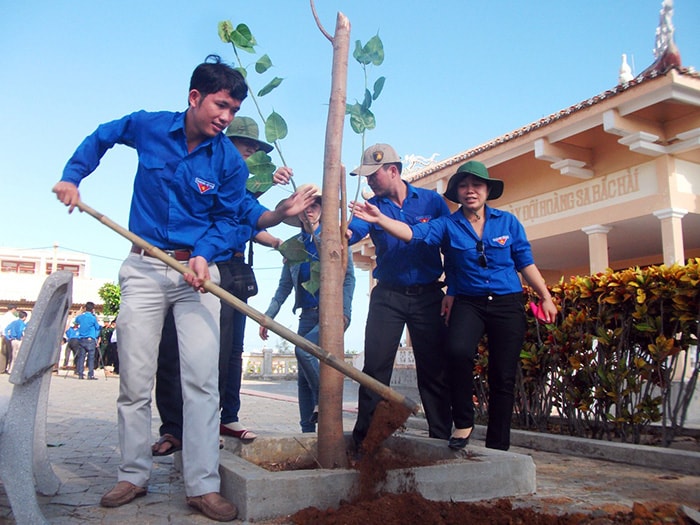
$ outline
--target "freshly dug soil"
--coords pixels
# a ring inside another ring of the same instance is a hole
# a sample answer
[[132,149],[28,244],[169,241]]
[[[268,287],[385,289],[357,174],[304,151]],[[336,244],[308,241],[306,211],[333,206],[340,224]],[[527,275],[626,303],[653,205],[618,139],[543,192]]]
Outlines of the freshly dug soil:
[[432,525],[466,525],[470,524],[489,525],[598,525],[621,524],[648,525],[655,524],[691,524],[678,506],[662,504],[652,507],[636,503],[631,512],[556,515],[539,513],[529,508],[513,508],[509,500],[498,500],[488,503],[444,502],[430,501],[415,493],[403,494],[384,494],[370,501],[359,501],[352,503],[342,503],[338,509],[320,510],[312,507],[300,510],[283,523],[291,523],[295,525],[403,525],[411,524]]
[[[289,516],[266,522],[277,525],[462,525],[474,524],[485,525],[603,525],[631,524],[635,525],[668,524],[688,525],[696,523],[686,516],[679,504],[662,502],[663,495],[655,502],[634,503],[631,509],[622,505],[610,506],[586,513],[546,513],[526,506],[514,507],[512,500],[504,499],[482,502],[430,501],[413,491],[410,472],[404,481],[406,492],[399,494],[377,493],[384,481],[388,470],[421,466],[436,463],[399,455],[382,446],[382,442],[404,423],[408,415],[396,410],[396,406],[382,401],[373,417],[371,429],[363,444],[359,458],[352,458],[350,464],[360,472],[360,491],[354,500],[342,502],[338,509],[305,508]],[[303,466],[299,461],[291,460],[282,464],[264,466],[272,470],[286,470],[316,467],[307,460]]]

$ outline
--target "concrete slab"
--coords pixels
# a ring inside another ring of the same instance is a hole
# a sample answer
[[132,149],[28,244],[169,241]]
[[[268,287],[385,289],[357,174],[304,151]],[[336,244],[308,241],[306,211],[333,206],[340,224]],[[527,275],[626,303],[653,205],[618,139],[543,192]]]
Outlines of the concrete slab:
[[[240,520],[257,521],[287,515],[310,506],[324,509],[338,506],[342,500],[350,500],[359,492],[359,472],[351,469],[321,469],[274,472],[261,468],[258,464],[281,462],[292,459],[312,460],[316,453],[316,437],[300,434],[288,436],[259,437],[253,443],[245,445],[227,440],[227,448],[221,451],[220,462],[223,495],[238,507]],[[472,501],[531,494],[536,491],[535,466],[532,457],[473,446],[457,453],[447,448],[445,442],[413,436],[393,436],[383,444],[397,454],[435,461],[433,465],[389,471],[381,490],[394,493],[404,492],[409,489],[417,492],[427,499],[439,501]]]

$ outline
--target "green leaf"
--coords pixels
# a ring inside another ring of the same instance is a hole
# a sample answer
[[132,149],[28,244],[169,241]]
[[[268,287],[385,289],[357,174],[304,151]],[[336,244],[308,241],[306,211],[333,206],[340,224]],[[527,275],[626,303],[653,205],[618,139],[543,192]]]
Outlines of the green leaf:
[[255,53],[254,47],[257,43],[250,30],[246,24],[239,24],[231,34],[231,43],[237,48],[250,53]]
[[374,35],[368,42],[364,47],[365,52],[371,57],[371,61],[373,65],[378,66],[382,64],[384,59],[384,53],[382,41],[378,35]]
[[269,93],[277,87],[282,83],[283,79],[278,77],[275,77],[264,87],[258,92],[257,96],[262,97]]
[[362,106],[358,103],[352,104],[354,105],[346,104],[346,114],[354,115],[358,116],[361,114],[361,110]]
[[232,43],[232,39],[233,27],[232,23],[229,21],[221,21],[218,25],[218,33],[221,40],[225,43]]
[[380,77],[375,81],[374,85],[374,89],[373,100],[376,100],[379,96],[383,89],[385,81],[385,77]]
[[360,40],[356,40],[355,47],[353,53],[353,57],[360,63],[365,65],[370,63],[370,61],[364,54],[363,47]]
[[365,91],[365,96],[363,102],[361,106],[363,110],[367,110],[370,108],[372,101],[372,96],[369,90],[367,88]]
[[276,167],[272,162],[271,157],[265,152],[261,150],[258,150],[245,161],[251,175],[257,175],[270,174],[274,173]]
[[317,292],[320,287],[320,261],[317,260],[313,260],[310,265],[310,279],[302,284],[302,287],[309,293],[313,295]]
[[355,115],[351,115],[350,119],[350,123],[351,127],[356,134],[361,134],[365,131],[366,127],[363,121],[359,116]]
[[287,136],[288,130],[285,120],[278,113],[274,112],[269,116],[265,122],[265,134],[267,142],[273,143],[277,140],[283,139]]
[[255,65],[255,69],[258,74],[261,74],[267,71],[272,65],[271,58],[266,54],[259,58]]
[[257,197],[262,194],[268,190],[274,185],[273,180],[271,175],[261,175],[259,176],[253,176],[249,177],[246,181],[246,189]]
[[382,42],[378,35],[374,35],[363,47],[359,40],[356,41],[355,49],[353,53],[353,56],[359,63],[364,65],[371,64],[378,66],[382,64],[384,59],[384,51]]
[[251,175],[246,182],[246,189],[257,196],[265,192],[273,186],[273,175],[276,168],[271,159],[264,151],[260,150],[245,160]]
[[247,77],[247,71],[245,68],[241,67],[235,67],[234,69],[242,74],[243,78],[246,79]]
[[297,235],[283,242],[278,249],[289,264],[298,264],[310,260],[310,254],[306,251],[304,243]]
[[351,114],[350,121],[352,129],[357,133],[360,134],[364,131],[374,129],[376,126],[376,122],[375,118],[373,114],[369,109],[360,110],[359,114]]

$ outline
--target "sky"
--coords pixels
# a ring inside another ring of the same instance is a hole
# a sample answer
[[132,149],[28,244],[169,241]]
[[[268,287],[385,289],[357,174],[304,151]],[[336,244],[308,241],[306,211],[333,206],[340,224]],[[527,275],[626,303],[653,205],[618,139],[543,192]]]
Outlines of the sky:
[[[256,92],[275,75],[284,79],[280,87],[259,101],[264,116],[276,110],[288,124],[289,134],[280,144],[285,160],[294,171],[297,183],[322,181],[325,130],[331,81],[332,46],[316,27],[308,1],[299,0],[204,0],[196,3],[179,0],[68,0],[60,3],[47,0],[0,1],[1,99],[5,101],[0,122],[0,192],[5,226],[0,230],[0,246],[16,248],[59,248],[91,254],[91,276],[115,281],[130,243],[86,214],[69,214],[50,191],[77,145],[99,125],[139,109],[185,111],[191,71],[210,54],[219,54],[226,62],[235,63],[233,49],[218,38],[218,22],[246,23],[259,44],[254,55],[241,54],[246,67],[266,53],[275,66],[262,77],[253,73],[248,81]],[[338,11],[347,16],[351,25],[351,55],[356,39],[364,43],[378,33],[384,45],[385,63],[368,71],[370,85],[380,76],[387,78],[382,92],[372,106],[378,125],[365,136],[366,146],[379,142],[391,143],[401,156],[412,154],[444,160],[616,86],[623,52],[637,75],[651,63],[662,0],[439,0],[316,0],[320,21],[332,35]],[[99,168],[80,185],[83,202],[126,227],[136,161],[135,151],[118,145],[106,154]],[[675,0],[673,23],[683,65],[700,67],[699,0]],[[276,252],[256,245],[254,267],[261,292],[248,303],[264,312],[277,285],[282,259]],[[368,299],[369,273],[358,270],[352,323],[346,335],[346,350],[362,351]],[[362,140],[346,123],[343,139],[343,163],[356,167],[362,155]],[[349,56],[347,103],[363,99],[364,79],[360,65]],[[292,330],[298,327],[290,296],[277,320]],[[245,345],[247,352],[261,347],[256,323],[248,321]],[[290,192],[284,188],[273,188],[260,199],[270,209]],[[262,122],[249,96],[239,114]],[[270,231],[285,240],[296,232],[284,224]],[[358,182],[352,177],[347,186],[353,193]],[[280,345],[273,335],[267,346]],[[280,165],[280,157],[273,151],[273,161]]]

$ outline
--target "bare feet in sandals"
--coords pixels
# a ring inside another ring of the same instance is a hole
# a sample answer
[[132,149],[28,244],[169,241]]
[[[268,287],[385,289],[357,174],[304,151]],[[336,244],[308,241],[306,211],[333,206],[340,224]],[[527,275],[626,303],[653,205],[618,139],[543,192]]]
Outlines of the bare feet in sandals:
[[235,437],[244,441],[251,441],[257,438],[257,434],[244,428],[242,424],[238,422],[233,422],[231,423],[223,424],[222,422],[220,425],[220,435]]
[[173,454],[175,452],[182,450],[182,441],[170,434],[166,433],[159,438],[152,446],[152,456],[165,456]]

